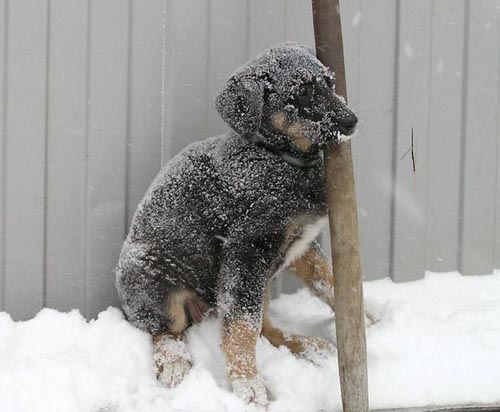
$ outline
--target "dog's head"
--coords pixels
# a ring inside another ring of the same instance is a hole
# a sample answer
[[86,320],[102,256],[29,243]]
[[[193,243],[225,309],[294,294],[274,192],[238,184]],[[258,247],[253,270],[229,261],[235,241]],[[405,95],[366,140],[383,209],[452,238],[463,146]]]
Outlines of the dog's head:
[[308,48],[293,44],[285,44],[269,49],[239,69],[229,78],[224,89],[216,98],[216,109],[233,130],[244,136],[277,147],[283,146],[291,143],[298,151],[307,152],[341,140],[341,136],[351,135],[354,131],[358,118],[348,109],[343,99],[335,94],[333,73],[316,58]]

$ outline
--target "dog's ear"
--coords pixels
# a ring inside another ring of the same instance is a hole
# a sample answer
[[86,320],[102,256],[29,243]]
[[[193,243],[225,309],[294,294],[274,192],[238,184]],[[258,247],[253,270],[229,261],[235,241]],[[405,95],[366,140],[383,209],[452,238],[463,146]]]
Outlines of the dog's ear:
[[247,68],[232,75],[227,82],[223,91],[216,97],[215,106],[217,110],[225,122],[234,130],[238,133],[244,136],[251,136],[259,129],[261,122],[264,99],[264,82]]

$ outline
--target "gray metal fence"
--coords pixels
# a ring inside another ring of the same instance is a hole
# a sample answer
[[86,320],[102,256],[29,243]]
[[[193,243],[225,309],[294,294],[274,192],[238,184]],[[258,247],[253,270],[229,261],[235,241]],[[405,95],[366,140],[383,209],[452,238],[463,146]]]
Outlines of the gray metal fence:
[[[78,308],[88,317],[116,302],[112,272],[134,208],[161,165],[188,143],[227,129],[212,108],[212,97],[235,68],[266,47],[288,39],[313,46],[310,0],[0,0],[0,308],[19,320],[33,316],[43,305],[64,310]],[[389,276],[398,281],[421,278],[426,270],[442,271],[459,270],[465,274],[489,273],[500,264],[500,135],[500,0],[344,0],[342,7],[350,103],[362,120],[354,144],[365,278],[374,279]],[[411,157],[412,135],[415,167]]]

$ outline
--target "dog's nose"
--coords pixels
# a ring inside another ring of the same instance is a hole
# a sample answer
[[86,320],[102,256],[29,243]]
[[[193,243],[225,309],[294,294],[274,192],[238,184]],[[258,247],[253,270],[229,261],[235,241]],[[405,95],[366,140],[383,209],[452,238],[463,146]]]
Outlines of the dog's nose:
[[338,125],[341,133],[345,135],[350,135],[354,132],[356,125],[358,121],[357,117],[352,113],[347,116],[343,118],[338,121]]

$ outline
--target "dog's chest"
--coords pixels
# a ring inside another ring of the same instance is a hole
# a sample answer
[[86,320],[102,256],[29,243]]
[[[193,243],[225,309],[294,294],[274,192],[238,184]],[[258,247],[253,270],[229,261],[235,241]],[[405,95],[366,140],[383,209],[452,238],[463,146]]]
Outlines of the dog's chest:
[[298,221],[291,224],[288,229],[287,238],[286,252],[284,261],[282,265],[282,269],[286,267],[299,257],[305,253],[312,241],[316,238],[326,225],[328,220],[327,216],[320,216],[308,222]]

